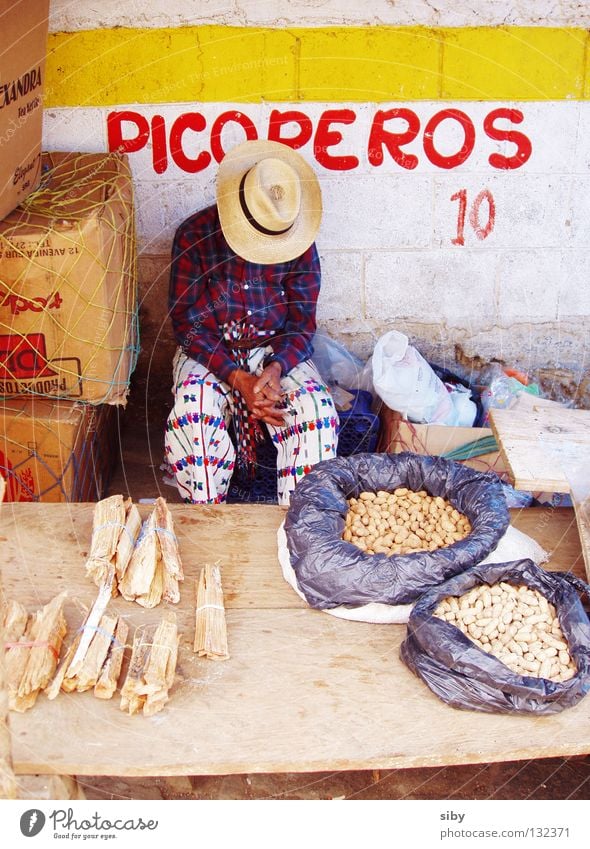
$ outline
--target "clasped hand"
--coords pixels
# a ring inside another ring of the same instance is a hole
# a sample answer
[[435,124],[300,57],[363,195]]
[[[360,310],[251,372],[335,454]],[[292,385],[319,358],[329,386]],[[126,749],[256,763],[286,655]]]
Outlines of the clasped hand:
[[235,375],[234,386],[244,398],[249,409],[255,417],[276,427],[281,427],[284,423],[284,411],[277,407],[276,403],[282,398],[282,392],[280,383],[281,375],[281,367],[279,363],[273,362],[268,365],[259,376],[254,375],[242,370],[238,370]]

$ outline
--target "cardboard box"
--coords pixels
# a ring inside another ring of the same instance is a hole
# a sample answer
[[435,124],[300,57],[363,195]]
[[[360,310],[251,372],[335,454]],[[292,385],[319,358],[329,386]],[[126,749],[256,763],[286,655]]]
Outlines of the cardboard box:
[[82,400],[92,403],[125,404],[137,350],[137,293],[132,184],[127,158],[119,154],[44,154],[44,174],[41,188],[0,223],[0,397],[40,395]]
[[0,31],[2,38],[2,47],[0,51],[0,219],[4,217],[26,198],[39,184],[41,177],[41,147],[43,96],[45,77],[45,60],[47,44],[49,0],[18,0],[0,5]]
[[116,408],[109,406],[93,406],[70,402],[45,399],[24,400],[18,399],[0,405],[0,474],[6,479],[7,489],[5,500],[15,502],[63,502],[96,501],[103,497],[109,480],[116,454],[118,416]]
[[[381,424],[381,435],[378,450],[395,453],[409,451],[417,454],[438,456],[475,440],[493,435],[491,429],[474,427],[453,427],[430,424],[415,424],[403,419],[399,414],[383,405],[380,412]],[[510,481],[508,471],[499,451],[495,450],[462,462],[466,465],[483,472],[493,471],[506,482]]]

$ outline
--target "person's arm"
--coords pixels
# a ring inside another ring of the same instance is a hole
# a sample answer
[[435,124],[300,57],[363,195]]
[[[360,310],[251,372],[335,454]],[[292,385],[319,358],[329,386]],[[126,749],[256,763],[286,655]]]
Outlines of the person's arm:
[[284,327],[270,343],[274,353],[265,362],[279,362],[283,376],[300,363],[310,358],[313,352],[312,340],[316,330],[316,308],[321,278],[320,263],[315,244],[312,244],[309,249],[294,262],[292,268],[282,281],[288,309],[287,319]]
[[226,382],[233,382],[233,376],[237,369],[224,344],[220,332],[216,332],[211,326],[213,316],[212,309],[205,296],[205,283],[207,271],[206,263],[200,249],[200,241],[205,234],[199,232],[198,223],[195,228],[188,226],[181,226],[176,232],[173,244],[172,253],[169,298],[169,311],[176,340],[186,354],[205,366],[217,377]]

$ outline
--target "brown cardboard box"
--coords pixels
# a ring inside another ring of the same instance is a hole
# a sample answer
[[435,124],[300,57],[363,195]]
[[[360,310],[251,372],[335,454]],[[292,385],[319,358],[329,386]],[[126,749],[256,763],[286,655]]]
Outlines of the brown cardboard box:
[[41,176],[41,146],[43,95],[45,76],[45,59],[47,43],[49,0],[16,0],[0,3],[0,30],[2,45],[0,52],[0,219],[4,217],[27,197],[39,184]]
[[[407,451],[423,455],[440,455],[473,441],[493,435],[491,429],[472,427],[453,427],[430,424],[415,424],[404,419],[396,412],[383,405],[380,412],[381,424],[380,451],[396,453]],[[508,472],[500,453],[496,450],[461,462],[481,472],[494,471],[506,482],[510,480]]]
[[99,500],[104,494],[114,462],[118,419],[117,410],[111,406],[93,406],[73,402],[44,399],[21,400],[17,399],[0,405],[0,473],[7,481],[6,501],[74,502]]
[[132,185],[127,158],[119,154],[45,154],[42,186],[0,223],[0,397],[42,395],[83,400],[92,403],[125,404],[130,375],[135,363],[137,347],[137,294]]

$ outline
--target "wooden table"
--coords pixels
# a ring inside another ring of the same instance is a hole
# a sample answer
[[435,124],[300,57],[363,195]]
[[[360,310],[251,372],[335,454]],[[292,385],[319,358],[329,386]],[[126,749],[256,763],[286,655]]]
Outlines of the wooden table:
[[[283,580],[276,558],[275,532],[285,513],[280,507],[256,505],[249,506],[194,507],[172,506],[186,573],[178,614],[182,637],[177,676],[170,703],[156,717],[128,716],[119,710],[119,697],[104,703],[90,693],[61,695],[52,703],[41,695],[31,712],[11,715],[14,761],[16,772],[135,776],[369,769],[460,764],[573,755],[590,752],[590,697],[559,715],[541,718],[482,714],[452,709],[437,699],[401,662],[397,655],[406,627],[346,622],[308,608]],[[6,505],[0,525],[4,580],[8,597],[17,597],[33,610],[65,587],[70,591],[66,611],[70,628],[77,629],[82,619],[81,604],[90,605],[96,589],[84,576],[83,564],[91,534],[93,505]],[[195,579],[200,564],[221,560],[227,605],[231,660],[219,663],[197,658],[192,652]],[[515,512],[514,523],[552,551],[550,568],[584,570],[572,510],[546,508]],[[134,624],[158,619],[163,610],[148,611],[118,599],[111,604]]]
[[555,407],[536,407],[532,404],[531,409],[525,412],[512,410],[490,409],[490,424],[516,489],[571,494],[586,567],[586,578],[590,582],[590,411]]

